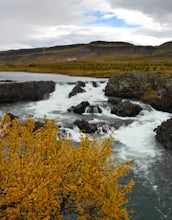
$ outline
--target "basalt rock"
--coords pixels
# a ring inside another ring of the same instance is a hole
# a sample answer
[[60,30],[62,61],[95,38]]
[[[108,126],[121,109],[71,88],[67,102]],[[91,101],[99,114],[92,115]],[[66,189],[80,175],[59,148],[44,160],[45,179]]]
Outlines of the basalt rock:
[[119,127],[124,126],[126,126],[132,123],[134,121],[130,120],[125,120],[125,121],[118,119],[116,119],[112,122],[114,123],[97,122],[99,123],[91,123],[83,119],[79,120],[75,120],[73,124],[77,126],[83,133],[91,134],[95,133],[100,134],[104,133],[103,134],[107,133],[113,129],[119,129]]
[[97,82],[93,81],[92,83],[93,87],[96,87],[94,88],[98,87],[98,86]]
[[83,119],[82,120],[78,120],[74,121],[74,125],[75,125],[84,133],[89,133],[90,134],[91,133],[95,133],[97,130],[97,126],[94,124],[92,124],[87,121]]
[[85,83],[80,81],[78,81],[74,88],[72,90],[69,94],[69,98],[71,98],[73,96],[78,95],[76,94],[81,93],[85,92],[85,89],[82,88],[85,87]]
[[139,113],[142,109],[139,105],[133,104],[128,101],[124,101],[126,102],[122,102],[116,105],[112,106],[111,113],[111,114],[115,114],[119,116],[126,117],[133,117],[139,114]]
[[154,130],[156,133],[156,138],[161,145],[166,149],[170,150],[172,153],[172,118],[164,122]]
[[0,103],[12,103],[20,101],[36,101],[44,99],[44,98],[55,90],[55,82],[51,81],[30,81],[28,82],[17,82],[1,83],[0,86]]
[[84,101],[82,102],[76,106],[73,106],[66,110],[69,112],[73,112],[79,114],[80,114],[84,113],[87,107],[88,105],[89,107],[89,102],[88,101]]
[[108,102],[115,105],[120,103],[122,100],[121,98],[111,97],[109,97],[108,100]]
[[105,89],[105,95],[107,96],[111,96],[125,98],[137,98],[141,97],[144,93],[146,89],[147,83],[146,84],[147,79],[144,74],[130,73],[127,73],[123,74],[119,74],[114,76],[110,78]]
[[134,73],[123,73],[114,76],[110,78],[105,89],[105,95],[108,96],[123,98],[129,98],[143,101],[144,102],[149,104],[156,109],[162,111],[164,111],[172,113],[172,74],[168,73],[156,73],[152,74]]

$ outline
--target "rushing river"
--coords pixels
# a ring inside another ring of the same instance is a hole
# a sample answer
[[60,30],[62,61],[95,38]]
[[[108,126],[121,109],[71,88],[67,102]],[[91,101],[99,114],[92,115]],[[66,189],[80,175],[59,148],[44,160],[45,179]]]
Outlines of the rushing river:
[[[99,79],[84,77],[72,77],[55,74],[18,73],[10,72],[6,73],[2,72],[0,74],[0,80],[13,80],[20,81],[43,80],[52,80],[56,82],[56,89],[51,95],[49,99],[35,102],[20,103],[12,104],[5,104],[0,106],[0,115],[3,115],[6,110],[24,119],[31,115],[38,119],[42,118],[45,115],[50,118],[55,118],[60,125],[65,128],[67,132],[74,141],[78,142],[80,135],[79,129],[72,124],[77,119],[83,118],[92,123],[103,122],[109,124],[118,119],[124,122],[122,126],[117,130],[107,128],[106,133],[100,130],[100,136],[104,137],[110,134],[114,136],[115,144],[113,147],[114,156],[124,159],[135,158],[135,164],[133,168],[134,172],[134,176],[136,184],[132,193],[130,206],[136,210],[136,214],[132,215],[132,219],[143,220],[172,220],[172,155],[167,152],[156,142],[155,137],[154,129],[164,121],[171,117],[171,114],[154,110],[150,106],[137,102],[143,109],[137,117],[130,118],[124,117],[126,118],[110,114],[110,105],[107,104],[107,98],[104,94],[104,90],[108,79]],[[102,110],[102,114],[90,114],[86,112],[83,115],[79,115],[67,112],[67,109],[80,103],[82,101],[89,101],[90,104],[100,106]],[[69,99],[68,96],[74,86],[74,82],[78,81],[78,80],[86,82],[85,93],[80,93],[74,96]],[[125,121],[131,119],[132,123],[126,125]],[[93,86],[92,81],[97,81],[97,87]]]

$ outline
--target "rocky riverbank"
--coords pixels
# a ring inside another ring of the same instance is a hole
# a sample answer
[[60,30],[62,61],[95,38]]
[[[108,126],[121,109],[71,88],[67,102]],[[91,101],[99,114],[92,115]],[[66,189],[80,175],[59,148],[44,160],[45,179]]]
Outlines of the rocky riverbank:
[[37,101],[43,99],[55,90],[55,82],[51,81],[39,81],[19,82],[13,82],[9,81],[11,82],[1,82],[0,85],[0,103],[12,103],[20,101]]
[[138,73],[125,73],[121,74],[115,75],[114,76],[110,78],[105,89],[105,95],[108,96],[124,98],[128,98],[142,101],[149,104],[154,108],[158,110],[172,113],[172,74],[158,73],[154,74]]
[[[118,106],[119,98],[132,99],[142,101],[149,104],[154,108],[158,110],[167,112],[172,113],[172,74],[168,74],[158,73],[154,74],[132,73],[125,73],[117,75],[110,78],[105,89],[105,95],[109,97],[109,101],[116,104],[114,108],[118,113],[119,109]],[[161,143],[163,147],[169,150],[172,150],[172,119],[162,123],[159,127],[155,129],[157,141]],[[139,109],[136,110],[139,111]]]

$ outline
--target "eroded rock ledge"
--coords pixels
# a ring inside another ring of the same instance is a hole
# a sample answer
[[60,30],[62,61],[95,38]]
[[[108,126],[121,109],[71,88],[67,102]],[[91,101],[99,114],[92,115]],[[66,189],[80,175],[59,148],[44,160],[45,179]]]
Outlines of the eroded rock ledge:
[[31,81],[27,82],[16,82],[0,83],[0,103],[12,103],[20,101],[36,101],[44,99],[45,97],[55,90],[55,82],[51,81]]
[[105,95],[108,96],[123,98],[128,98],[142,101],[149,104],[156,109],[162,111],[164,111],[172,113],[172,73],[166,74],[168,73],[156,73],[152,74],[140,73],[123,73],[121,74],[115,75],[109,79],[109,80],[105,89]]
[[156,139],[161,143],[164,148],[170,150],[172,153],[172,118],[164,122],[154,130],[156,133]]

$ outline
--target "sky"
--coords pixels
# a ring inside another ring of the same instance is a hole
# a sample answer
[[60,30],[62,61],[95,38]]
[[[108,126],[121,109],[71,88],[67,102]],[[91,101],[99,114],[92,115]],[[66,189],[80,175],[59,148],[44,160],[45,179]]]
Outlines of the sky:
[[4,50],[25,48],[46,47],[79,43],[87,43],[98,40],[107,41],[122,41],[132,43],[136,45],[159,45],[165,42],[172,40],[172,0],[0,0],[0,28],[1,32],[0,37],[0,51]]

